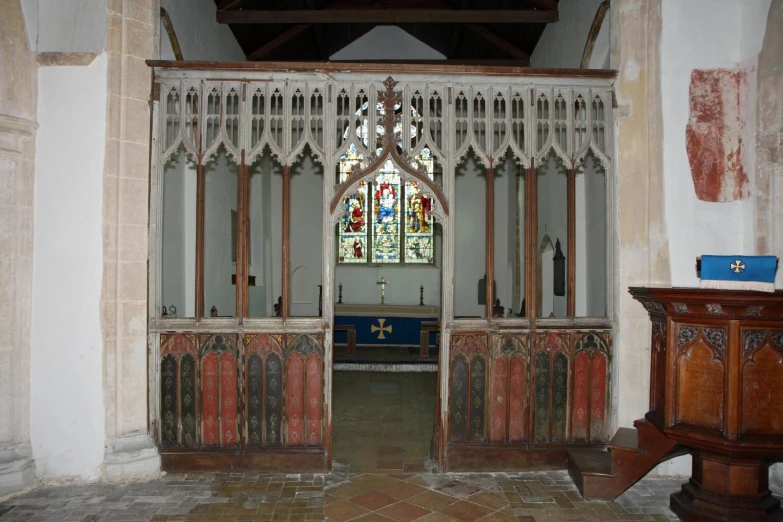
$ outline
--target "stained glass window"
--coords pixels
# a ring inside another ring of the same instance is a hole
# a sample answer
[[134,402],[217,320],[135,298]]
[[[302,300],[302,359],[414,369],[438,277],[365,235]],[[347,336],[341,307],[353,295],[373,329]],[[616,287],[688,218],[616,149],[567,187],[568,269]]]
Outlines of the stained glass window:
[[[433,218],[429,215],[433,203],[419,182],[411,180],[402,185],[400,171],[388,159],[370,181],[362,181],[355,192],[343,198],[344,215],[340,222],[338,236],[338,262],[346,264],[373,263],[391,263],[434,264],[434,249]],[[346,182],[353,172],[365,167],[364,159],[358,152],[355,144],[351,144],[341,158],[339,166],[339,183]],[[417,168],[424,167],[430,179],[434,179],[434,160],[429,149],[425,147],[415,158],[412,167]],[[356,114],[357,122],[363,120],[356,128],[356,135],[366,146],[368,142],[367,101]],[[379,124],[376,128],[376,136],[381,137],[385,130]],[[402,123],[395,125],[395,134],[402,135]],[[385,110],[380,102],[376,108],[378,114],[383,115]],[[412,124],[411,129],[412,136],[416,137],[417,129]],[[348,139],[350,131],[346,129],[344,137]],[[412,115],[416,117],[417,111],[412,107]]]
[[[346,214],[342,218],[340,225],[338,253],[339,263],[367,263],[367,225],[366,221],[367,209],[367,182],[361,181],[357,192],[343,197],[343,203]],[[343,182],[348,179],[353,171],[360,168],[363,160],[362,156],[357,152],[355,144],[351,144],[341,158],[339,176],[339,181]]]

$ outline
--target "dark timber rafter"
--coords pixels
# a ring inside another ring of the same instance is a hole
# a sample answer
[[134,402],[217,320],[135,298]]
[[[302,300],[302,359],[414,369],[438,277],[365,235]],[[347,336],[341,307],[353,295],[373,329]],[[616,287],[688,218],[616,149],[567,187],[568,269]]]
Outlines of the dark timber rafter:
[[319,11],[299,10],[261,10],[217,11],[217,23],[232,24],[295,24],[380,23],[388,24],[401,23],[435,23],[442,24],[465,23],[498,23],[511,24],[534,23],[550,23],[559,21],[558,11],[542,10],[478,10],[412,9],[389,10],[379,9],[328,9]]
[[558,10],[558,0],[533,0],[537,5],[545,9]]
[[478,35],[488,42],[515,58],[522,60],[529,63],[530,55],[520,49],[515,45],[493,32],[479,24],[466,24],[465,27],[472,32]]
[[311,27],[311,24],[297,24],[285,31],[257,50],[247,55],[247,60],[258,60],[269,54],[290,40],[296,37]]

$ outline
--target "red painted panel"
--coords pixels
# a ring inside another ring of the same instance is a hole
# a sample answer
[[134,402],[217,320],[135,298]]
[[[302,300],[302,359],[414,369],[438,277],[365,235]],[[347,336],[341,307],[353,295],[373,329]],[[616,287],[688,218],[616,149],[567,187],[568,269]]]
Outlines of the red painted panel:
[[286,416],[288,431],[288,437],[287,442],[289,446],[300,446],[303,444],[304,432],[303,420],[304,414],[304,406],[303,402],[304,392],[304,362],[301,355],[295,353],[288,358],[287,368]]
[[219,442],[219,435],[218,408],[219,398],[218,383],[219,379],[218,372],[218,357],[213,353],[209,353],[202,360],[202,424],[203,442],[205,446],[216,446]]
[[221,357],[221,399],[222,407],[221,411],[222,421],[222,427],[221,440],[223,446],[230,446],[238,443],[238,416],[237,412],[238,406],[237,393],[237,362],[235,357],[229,353],[224,353]]
[[525,361],[521,355],[516,355],[511,358],[510,369],[510,388],[509,399],[510,403],[509,422],[509,441],[514,442],[526,440],[527,435],[525,431],[526,421],[526,398],[527,396],[526,367]]
[[307,445],[314,446],[322,444],[323,398],[323,364],[319,356],[315,353],[311,353],[307,358],[306,368],[307,372],[306,377],[306,396],[307,400],[306,429]]
[[501,442],[505,441],[507,409],[508,367],[508,362],[504,357],[499,357],[493,362],[492,374],[491,403],[490,418],[491,416],[490,433],[490,440],[493,442]]
[[608,363],[606,355],[602,352],[598,352],[593,356],[592,367],[592,382],[590,440],[598,440],[602,441],[606,439],[605,430],[607,388],[607,369]]
[[591,362],[589,354],[585,351],[581,351],[575,356],[574,371],[574,388],[572,418],[572,440],[586,440],[588,436],[588,428],[589,416],[588,412],[590,401],[590,376]]

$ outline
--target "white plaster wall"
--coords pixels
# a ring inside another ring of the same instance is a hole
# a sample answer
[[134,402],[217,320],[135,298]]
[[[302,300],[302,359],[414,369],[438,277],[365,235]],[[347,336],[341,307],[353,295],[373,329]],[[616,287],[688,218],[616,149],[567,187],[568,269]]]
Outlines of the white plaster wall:
[[344,48],[333,54],[329,59],[346,61],[355,60],[430,60],[445,59],[445,56],[425,44],[401,29],[393,26],[377,26]]
[[248,274],[256,276],[256,286],[249,287],[249,312],[251,317],[274,317],[274,305],[282,292],[282,276],[281,263],[282,241],[282,168],[267,155],[250,168],[250,206],[251,262]]
[[103,51],[105,39],[106,0],[21,0],[30,47],[33,52],[84,52],[99,53]]
[[[593,19],[602,0],[561,0],[559,4],[560,19],[557,23],[548,24],[531,56],[531,67],[560,68],[579,68],[586,41]],[[610,42],[610,15],[608,11],[595,43],[589,68],[608,68],[608,62]]]
[[205,206],[204,219],[205,223],[204,242],[204,314],[209,316],[212,306],[216,307],[219,316],[236,316],[236,287],[231,281],[232,275],[236,274],[235,262],[232,261],[232,255],[235,250],[235,245],[232,241],[232,211],[237,211],[238,183],[238,167],[228,159],[224,152],[220,152],[214,161],[205,166]]
[[[583,271],[585,282],[584,310],[577,309],[577,315],[584,315],[590,317],[601,317],[606,316],[607,267],[607,240],[608,230],[606,200],[606,174],[598,162],[588,156],[583,173],[577,176],[584,178],[584,204],[585,213],[583,239],[585,243],[582,257],[577,257],[576,262],[577,267],[584,267]],[[576,300],[581,299],[577,288]]]
[[[246,57],[228,25],[222,25],[217,23],[215,18],[216,6],[213,0],[161,0],[161,7],[167,11],[174,27],[183,56],[185,60],[216,61],[244,61]],[[171,60],[175,59],[165,28],[161,21],[160,32],[160,58],[166,60]],[[259,26],[258,30],[264,30]]]
[[454,280],[454,316],[485,317],[485,306],[478,304],[478,281],[486,275],[486,249],[484,248],[486,235],[486,170],[477,164],[471,155],[455,169],[456,200],[454,206],[455,238]]
[[[568,261],[567,220],[567,173],[551,156],[548,163],[538,169],[538,238],[536,244],[539,251],[545,235],[549,235],[553,248],[559,239],[562,252],[566,257],[566,266]],[[553,278],[542,276],[542,298],[552,297],[554,308],[554,317],[565,317],[567,313],[567,296],[552,296]],[[546,256],[547,265],[553,265],[551,256]]]
[[102,345],[99,310],[102,267],[102,199],[107,97],[107,57],[103,53],[88,67],[48,67],[39,69],[38,88],[38,129],[36,155],[31,378],[31,440],[38,476],[50,478],[73,477],[97,479],[104,452],[105,432],[102,368]]
[[193,317],[195,313],[195,234],[196,202],[195,197],[196,171],[194,163],[187,163],[183,150],[175,159],[165,165],[163,175],[162,278],[162,299],[167,308],[174,306],[178,317]]
[[323,240],[322,236],[323,186],[324,181],[323,170],[320,164],[315,163],[310,155],[305,155],[301,161],[291,167],[291,216],[290,220],[291,232],[290,258],[291,280],[291,292],[290,315],[294,317],[318,317],[319,299],[319,289],[322,279],[322,248]]
[[666,219],[668,226],[672,286],[697,286],[698,280],[695,269],[695,257],[704,254],[736,254],[752,252],[754,241],[751,228],[753,203],[752,199],[723,203],[711,203],[698,200],[695,193],[686,150],[685,130],[689,116],[689,84],[692,70],[726,67],[734,67],[759,52],[767,18],[759,13],[770,4],[767,0],[754,0],[747,2],[736,0],[696,0],[685,2],[674,0],[662,0],[661,73],[664,135],[664,167]]

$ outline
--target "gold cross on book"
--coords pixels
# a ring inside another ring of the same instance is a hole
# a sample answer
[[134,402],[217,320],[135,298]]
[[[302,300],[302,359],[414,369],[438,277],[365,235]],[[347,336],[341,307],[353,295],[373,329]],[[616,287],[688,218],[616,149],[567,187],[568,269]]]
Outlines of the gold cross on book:
[[384,304],[385,294],[385,286],[391,282],[385,281],[384,277],[382,277],[380,281],[377,282],[378,285],[381,285],[381,304]]

